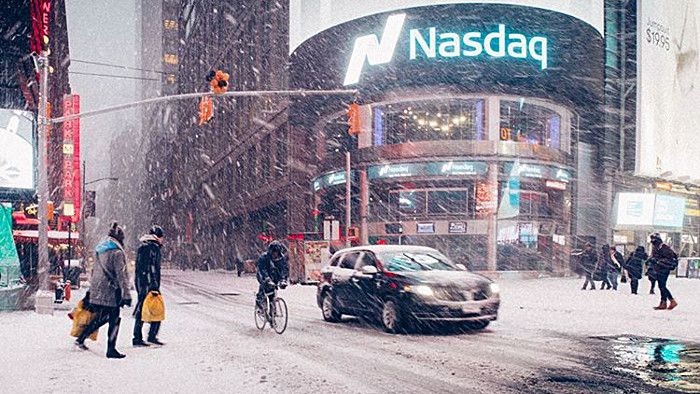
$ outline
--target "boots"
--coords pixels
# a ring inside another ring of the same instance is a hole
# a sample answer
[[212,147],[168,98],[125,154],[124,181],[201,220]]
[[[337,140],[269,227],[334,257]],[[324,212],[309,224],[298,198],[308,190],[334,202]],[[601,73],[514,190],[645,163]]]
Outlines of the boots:
[[678,304],[675,300],[676,299],[672,299],[671,298],[670,303],[668,307],[668,310],[671,310],[675,308]]
[[120,359],[126,357],[124,354],[119,353],[116,349],[116,344],[118,336],[121,317],[109,322],[108,337],[108,342],[106,358],[111,358]]
[[659,305],[659,306],[653,308],[656,310],[664,310],[668,309],[667,302],[665,301],[661,301]]

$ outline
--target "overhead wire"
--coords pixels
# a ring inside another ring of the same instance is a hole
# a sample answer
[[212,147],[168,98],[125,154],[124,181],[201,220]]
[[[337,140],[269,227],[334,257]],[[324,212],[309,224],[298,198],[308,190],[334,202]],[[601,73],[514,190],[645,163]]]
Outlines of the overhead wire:
[[162,74],[167,74],[166,72],[159,70],[151,69],[147,69],[116,64],[112,63],[92,61],[77,59],[70,59],[70,63],[79,63],[95,65],[108,67],[119,68],[130,70],[149,72],[157,73]]
[[128,79],[139,80],[156,81],[160,81],[160,79],[156,78],[141,77],[107,74],[93,73],[74,71],[68,71],[69,74],[86,75],[91,76],[106,77],[115,78]]

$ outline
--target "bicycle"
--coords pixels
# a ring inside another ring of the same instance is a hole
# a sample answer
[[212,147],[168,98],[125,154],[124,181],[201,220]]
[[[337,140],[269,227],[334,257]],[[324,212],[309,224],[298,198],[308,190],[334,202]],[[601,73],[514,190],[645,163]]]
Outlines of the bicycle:
[[278,334],[282,334],[286,330],[288,322],[288,310],[285,300],[277,295],[277,291],[279,287],[275,285],[270,292],[265,293],[263,310],[256,300],[254,315],[256,327],[262,331],[265,327],[268,322],[271,328]]

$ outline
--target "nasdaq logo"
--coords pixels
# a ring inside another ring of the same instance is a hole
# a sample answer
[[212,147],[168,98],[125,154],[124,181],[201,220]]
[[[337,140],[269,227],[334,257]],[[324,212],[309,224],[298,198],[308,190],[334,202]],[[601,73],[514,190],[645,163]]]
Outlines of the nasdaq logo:
[[[409,50],[408,56],[409,60],[424,59],[451,58],[471,58],[483,55],[495,58],[531,59],[536,62],[541,70],[547,69],[549,60],[548,51],[548,41],[546,37],[536,36],[528,37],[520,33],[509,31],[505,24],[499,24],[496,31],[488,32],[471,31],[463,33],[450,31],[441,31],[436,27],[430,27],[422,29],[412,29],[408,32]],[[375,34],[362,36],[356,39],[345,76],[344,85],[351,85],[359,82],[362,71],[366,62],[369,66],[391,63],[401,34],[406,14],[396,14],[388,17],[381,39]]]

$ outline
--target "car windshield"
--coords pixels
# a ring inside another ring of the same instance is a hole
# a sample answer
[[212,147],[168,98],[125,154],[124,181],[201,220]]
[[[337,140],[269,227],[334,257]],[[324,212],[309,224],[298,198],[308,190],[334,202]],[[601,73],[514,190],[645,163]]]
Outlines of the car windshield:
[[401,251],[380,253],[378,257],[383,263],[386,270],[390,272],[411,271],[427,271],[431,270],[452,271],[457,269],[447,257],[437,252],[412,251]]

